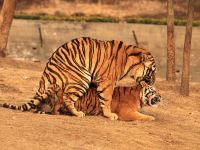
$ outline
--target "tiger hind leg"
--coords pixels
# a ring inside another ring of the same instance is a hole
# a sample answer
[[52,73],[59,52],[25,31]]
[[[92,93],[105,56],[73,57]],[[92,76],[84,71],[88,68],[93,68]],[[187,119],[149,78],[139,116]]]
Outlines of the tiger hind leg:
[[75,107],[75,103],[79,98],[81,96],[73,95],[75,94],[64,93],[63,96],[63,100],[67,108],[72,115],[79,117],[84,117],[85,115],[86,114],[81,111],[77,111],[77,109]]
[[62,94],[63,96],[63,92],[61,88],[57,85],[53,86],[50,86],[49,90],[47,90],[48,94],[47,96],[48,96],[43,103],[41,103],[39,107],[37,112],[35,113],[46,114],[57,114],[57,115],[61,113],[59,111],[60,109],[63,105],[64,104]]
[[38,91],[34,97],[34,98],[30,100],[31,101],[20,106],[18,106],[18,110],[25,111],[29,111],[31,110],[32,112],[39,113],[44,113],[40,111],[40,105],[43,103],[49,103],[48,100],[49,102],[49,97],[54,95],[55,93],[55,86],[53,85],[49,85],[49,87],[42,93],[41,93]]

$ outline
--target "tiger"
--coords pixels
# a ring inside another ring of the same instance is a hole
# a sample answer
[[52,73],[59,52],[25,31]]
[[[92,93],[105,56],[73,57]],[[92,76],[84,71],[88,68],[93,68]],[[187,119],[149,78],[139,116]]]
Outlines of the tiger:
[[103,41],[88,37],[84,37],[80,38],[74,39],[60,46],[52,55],[47,62],[40,80],[38,89],[34,97],[29,102],[19,106],[8,104],[3,104],[9,108],[16,109],[23,111],[28,111],[37,107],[42,101],[55,94],[60,88],[63,94],[62,97],[66,106],[72,115],[79,117],[86,116],[83,112],[76,109],[74,104],[79,98],[85,94],[90,87],[91,84],[95,85],[99,96],[100,105],[104,116],[112,120],[117,120],[118,118],[117,114],[112,112],[110,107],[113,93],[115,87],[127,85],[127,82],[133,85],[136,85],[143,81],[147,84],[152,85],[154,84],[155,80],[156,67],[154,58],[149,51],[132,45],[125,44],[124,42],[115,40],[109,41]]
[[[154,117],[142,114],[143,113],[138,112],[140,108],[141,108],[147,105],[148,106],[154,106],[158,104],[161,100],[162,99],[160,94],[159,94],[154,86],[146,85],[148,86],[142,86],[142,84],[138,84],[140,85],[129,87],[116,87],[114,90],[111,103],[111,111],[116,113],[119,117],[119,120],[126,121],[133,121],[137,120],[150,121],[155,119]],[[100,107],[100,103],[96,88],[90,88],[85,95],[81,96],[80,99],[75,102],[75,108],[79,111],[81,111],[85,113],[85,115],[92,116],[102,115],[102,108]],[[38,111],[40,113],[44,113],[60,115],[71,115],[70,111],[66,108],[62,98],[62,90],[60,90],[54,98],[52,97],[50,101],[52,102],[49,104],[43,104]],[[48,108],[52,108],[50,109],[45,109],[45,107]]]

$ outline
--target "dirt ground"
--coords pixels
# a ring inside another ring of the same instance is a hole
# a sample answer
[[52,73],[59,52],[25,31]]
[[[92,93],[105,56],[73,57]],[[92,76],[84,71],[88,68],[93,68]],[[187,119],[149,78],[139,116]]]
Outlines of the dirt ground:
[[[191,83],[191,90],[190,97],[183,97],[179,95],[179,82],[174,86],[163,79],[157,79],[157,88],[160,92],[163,98],[162,103],[157,107],[145,107],[142,111],[153,116],[157,119],[151,122],[144,122],[136,121],[132,122],[112,121],[100,116],[79,118],[68,116],[45,115],[22,112],[0,108],[0,149],[3,150],[13,149],[17,150],[26,149],[26,150],[33,149],[49,150],[58,149],[93,149],[98,150],[105,149],[159,149],[168,150],[166,149],[196,150],[200,149],[200,83]],[[38,83],[43,69],[44,63],[20,60],[4,59],[0,59],[0,103],[7,102],[18,104],[29,101],[27,100],[32,97],[37,89]]]

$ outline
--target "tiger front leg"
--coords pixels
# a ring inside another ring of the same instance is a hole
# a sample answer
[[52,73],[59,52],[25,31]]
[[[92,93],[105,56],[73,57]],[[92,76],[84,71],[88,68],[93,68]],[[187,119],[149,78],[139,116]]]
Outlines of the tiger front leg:
[[66,93],[68,94],[64,94],[63,97],[64,102],[67,108],[70,112],[72,115],[79,117],[83,117],[86,115],[81,111],[77,111],[77,109],[76,109],[74,104],[78,99],[80,97],[75,96],[77,95],[70,94]]
[[136,111],[133,111],[131,108],[127,107],[122,107],[118,113],[119,117],[120,120],[127,121],[133,121],[137,120],[144,121],[152,121],[156,119],[152,116],[146,115]]
[[114,89],[112,84],[106,83],[108,84],[100,84],[97,89],[98,93],[99,93],[100,101],[100,105],[102,109],[103,113],[103,115],[111,120],[116,120],[118,119],[118,115],[114,113],[111,112],[111,106],[112,96]]
[[128,116],[134,120],[147,121],[152,121],[156,119],[152,116],[146,115],[139,112],[133,112],[128,115]]

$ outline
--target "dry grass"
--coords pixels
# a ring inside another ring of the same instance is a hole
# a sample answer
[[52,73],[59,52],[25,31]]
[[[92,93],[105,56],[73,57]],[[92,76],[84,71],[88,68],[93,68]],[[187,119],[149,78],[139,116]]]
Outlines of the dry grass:
[[[73,2],[62,0],[55,0],[57,1],[51,0],[40,1],[36,0],[31,1],[25,0],[19,0],[22,1],[18,3],[18,6],[17,13],[36,14],[46,14],[50,15],[69,16],[77,13],[81,13],[87,15],[95,15],[99,14],[105,16],[111,16],[117,18],[121,18],[127,16],[131,16],[137,18],[157,18],[161,19],[166,18],[166,10],[167,2],[164,0],[139,0],[141,1],[133,0],[120,0],[120,2],[113,5],[94,3],[87,3],[82,0],[83,1],[80,0],[76,2],[71,1]],[[175,13],[175,17],[179,19],[186,19],[187,1],[181,0],[176,0],[174,1]],[[198,20],[200,19],[200,2],[197,1],[195,5],[195,14],[194,18]]]

